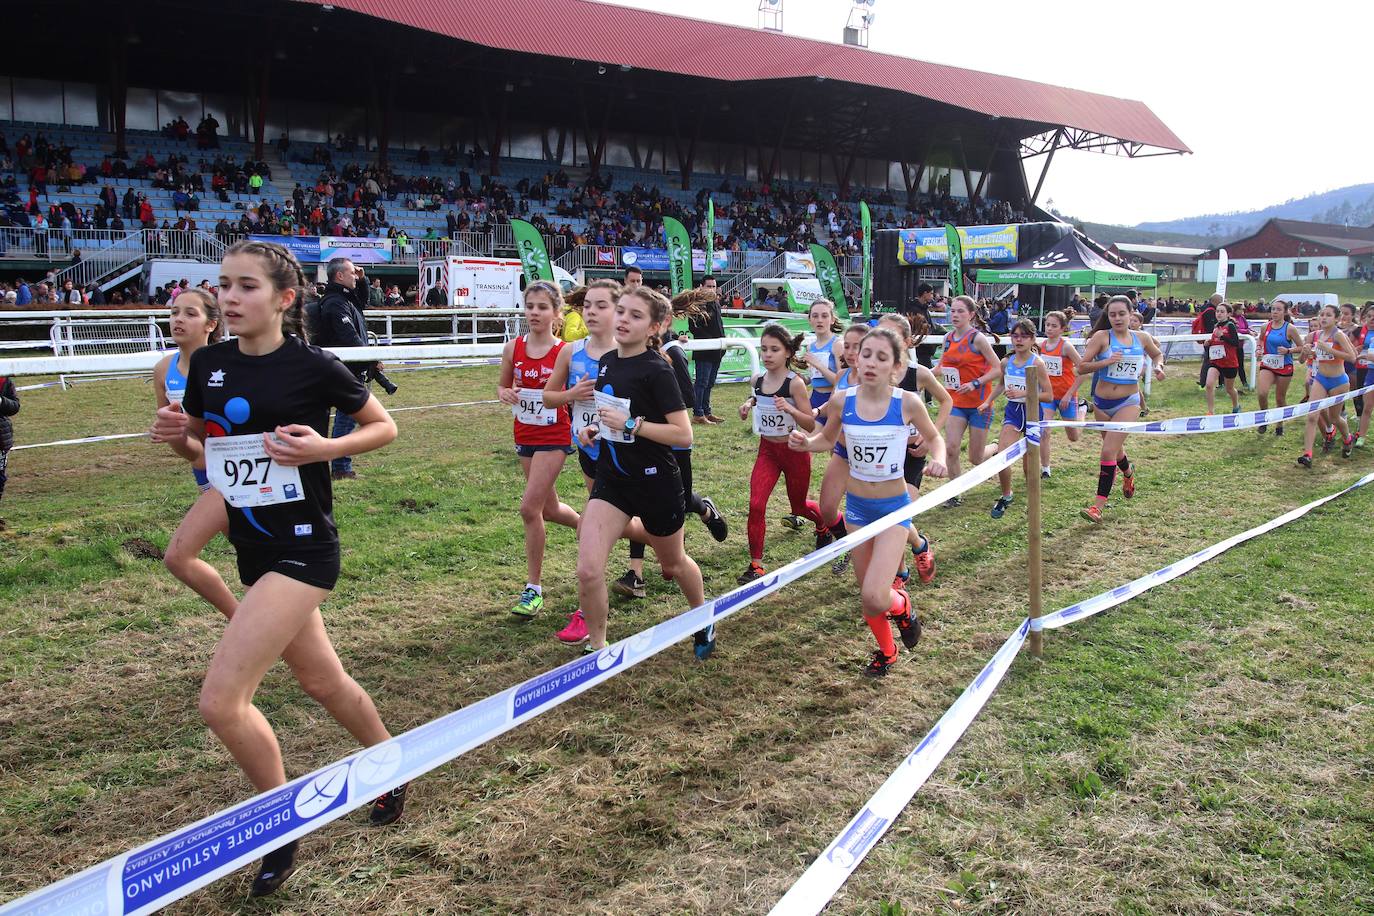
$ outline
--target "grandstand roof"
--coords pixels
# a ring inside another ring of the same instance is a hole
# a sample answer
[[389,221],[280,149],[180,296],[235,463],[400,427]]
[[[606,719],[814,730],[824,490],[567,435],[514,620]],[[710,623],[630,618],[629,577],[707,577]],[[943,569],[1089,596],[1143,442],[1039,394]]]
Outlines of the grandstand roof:
[[807,78],[839,81],[905,93],[999,119],[1026,121],[1024,137],[1061,127],[1166,151],[1192,152],[1144,103],[783,34],[581,0],[377,0],[303,0],[307,3],[347,10],[491,48],[732,82],[747,82]]

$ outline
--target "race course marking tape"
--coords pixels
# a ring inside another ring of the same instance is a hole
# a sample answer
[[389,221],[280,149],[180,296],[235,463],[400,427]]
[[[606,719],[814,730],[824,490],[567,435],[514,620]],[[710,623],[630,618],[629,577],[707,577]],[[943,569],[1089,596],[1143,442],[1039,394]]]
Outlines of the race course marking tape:
[[149,914],[236,870],[289,841],[315,831],[404,782],[408,782],[551,709],[778,590],[900,522],[930,510],[988,480],[1020,458],[1027,447],[1023,438],[1001,453],[907,505],[759,579],[586,656],[581,657],[278,787],[0,907],[0,916],[76,914]]
[[1374,481],[1374,474],[1368,474],[1348,487],[1297,508],[1117,588],[1069,606],[1038,620],[1024,619],[984,668],[856,815],[770,911],[770,916],[812,916],[821,912],[959,740],[995,690],[1031,631],[1056,628],[1090,617],[1182,575],[1234,547],[1288,523],[1325,504]]
[[1279,423],[1297,417],[1304,417],[1312,413],[1374,391],[1374,384],[1366,387],[1304,404],[1231,414],[1183,417],[1149,422],[1108,422],[1086,421],[1044,420],[1039,424],[1046,428],[1072,427],[1092,431],[1107,431],[1154,435],[1179,435],[1221,432]]

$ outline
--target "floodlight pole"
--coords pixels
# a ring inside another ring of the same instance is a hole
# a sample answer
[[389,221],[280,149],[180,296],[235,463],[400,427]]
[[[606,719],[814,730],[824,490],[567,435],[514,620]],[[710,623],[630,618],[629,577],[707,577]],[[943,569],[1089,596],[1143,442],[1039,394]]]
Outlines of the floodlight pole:
[[[1042,611],[1042,545],[1040,444],[1030,438],[1032,419],[1040,417],[1039,372],[1033,361],[1026,369],[1025,413],[1027,442],[1026,459],[1028,546],[1028,615],[1033,622],[1040,618]],[[1027,638],[1031,654],[1038,657],[1042,654],[1043,640],[1041,631],[1032,629]],[[1038,430],[1041,438],[1049,432],[1040,426]]]

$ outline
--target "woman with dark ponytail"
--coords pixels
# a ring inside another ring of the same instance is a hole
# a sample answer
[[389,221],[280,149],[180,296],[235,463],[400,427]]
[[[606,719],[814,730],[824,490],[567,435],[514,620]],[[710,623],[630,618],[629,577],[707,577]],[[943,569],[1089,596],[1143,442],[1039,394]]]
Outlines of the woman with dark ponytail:
[[798,364],[797,357],[805,339],[800,335],[793,336],[779,324],[768,324],[760,335],[760,357],[764,372],[752,381],[752,393],[739,408],[740,419],[751,421],[754,433],[760,437],[757,455],[750,477],[749,506],[747,529],[750,563],[736,580],[742,585],[761,577],[766,573],[763,563],[767,505],[780,476],[785,478],[791,513],[822,525],[818,503],[807,499],[811,473],[810,453],[788,449],[788,436],[799,427],[807,433],[814,431],[816,420],[810,407],[806,381],[795,369],[809,369],[809,363]]
[[[385,446],[397,436],[396,425],[374,396],[336,357],[304,342],[300,311],[305,277],[296,258],[280,245],[251,241],[229,247],[222,264],[218,298],[225,324],[236,339],[198,349],[191,355],[182,412],[166,406],[158,410],[153,434],[181,453],[191,439],[203,450],[210,482],[224,499],[240,578],[246,588],[216,648],[200,692],[200,713],[260,793],[285,784],[287,779],[274,730],[252,701],[262,677],[284,656],[301,686],[365,747],[390,738],[369,695],[346,673],[326,633],[319,608],[334,586],[340,571],[340,545],[333,518],[329,460],[339,455],[364,453]],[[267,853],[251,889],[254,897],[274,892],[294,869],[296,840]],[[389,824],[401,816],[406,787],[387,787],[370,811],[373,825]],[[338,439],[324,437],[330,407],[352,414],[359,424],[354,431]]]

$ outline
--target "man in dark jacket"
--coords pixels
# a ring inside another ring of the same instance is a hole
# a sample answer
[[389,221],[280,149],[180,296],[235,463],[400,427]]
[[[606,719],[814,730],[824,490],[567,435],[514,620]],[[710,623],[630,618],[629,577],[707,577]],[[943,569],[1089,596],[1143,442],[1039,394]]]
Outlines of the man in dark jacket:
[[[347,258],[333,258],[326,266],[327,285],[312,315],[308,315],[311,344],[322,347],[359,347],[367,345],[367,332],[363,311],[368,301],[368,282],[364,271]],[[341,411],[336,411],[330,437],[338,438],[348,434],[357,426],[354,418]],[[332,478],[336,480],[356,478],[351,456],[342,456],[331,463]],[[370,367],[371,363],[346,363],[349,370],[362,379]]]
[[946,332],[945,328],[934,323],[929,313],[934,299],[934,289],[930,284],[922,282],[917,289],[916,298],[899,306],[899,312],[906,316],[913,324],[913,332],[919,332],[918,324],[924,324],[925,329],[924,340],[929,341],[916,347],[917,363],[931,369],[935,352],[942,342],[941,338]]
[[[694,389],[695,401],[693,422],[715,425],[724,421],[711,412],[710,397],[723,357],[723,350],[710,351],[696,351],[692,354],[695,365],[695,380]],[[694,340],[713,340],[723,338],[724,334],[716,277],[708,275],[702,279],[702,288],[715,293],[716,297],[713,301],[703,304],[701,317],[689,319],[688,330]]]
[[[13,445],[13,434],[11,417],[19,412],[20,404],[16,387],[12,379],[0,377],[0,497],[2,497],[6,481],[7,456]],[[0,519],[0,531],[4,528],[3,519]]]

